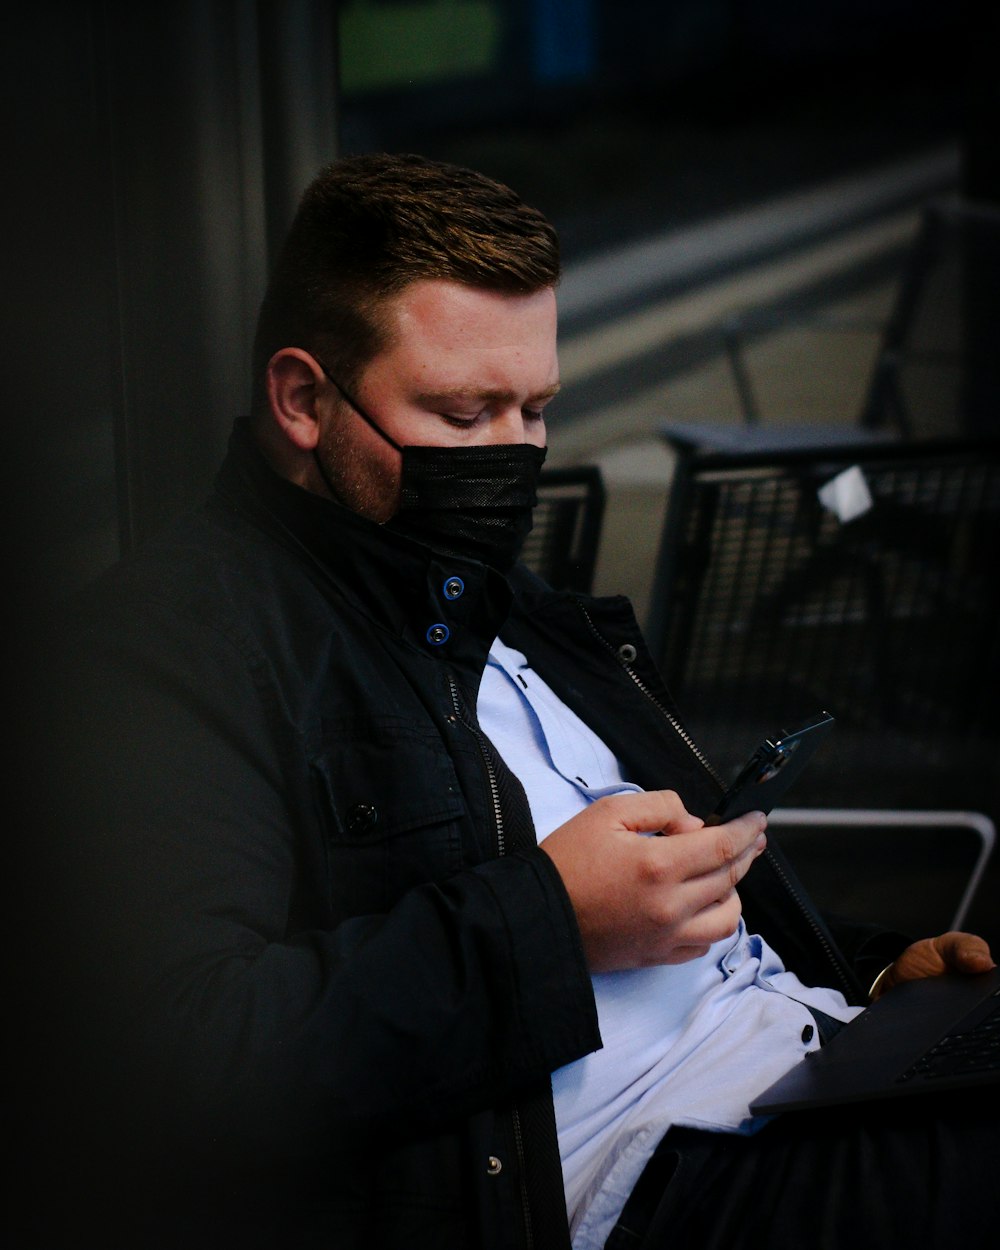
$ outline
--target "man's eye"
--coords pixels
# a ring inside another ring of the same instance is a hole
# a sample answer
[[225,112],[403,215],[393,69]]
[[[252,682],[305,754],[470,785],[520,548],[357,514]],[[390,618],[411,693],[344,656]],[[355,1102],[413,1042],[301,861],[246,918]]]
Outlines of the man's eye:
[[472,427],[478,419],[480,414],[460,415],[445,413],[440,413],[440,418],[453,427],[463,429]]

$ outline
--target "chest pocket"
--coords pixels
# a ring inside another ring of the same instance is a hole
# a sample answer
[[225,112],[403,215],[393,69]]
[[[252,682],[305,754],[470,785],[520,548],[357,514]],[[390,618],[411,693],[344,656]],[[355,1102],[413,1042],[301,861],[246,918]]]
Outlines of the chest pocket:
[[434,728],[394,719],[356,721],[326,719],[311,761],[328,830],[332,899],[336,914],[345,916],[385,911],[412,887],[451,876],[463,863],[460,820],[465,811],[454,766]]

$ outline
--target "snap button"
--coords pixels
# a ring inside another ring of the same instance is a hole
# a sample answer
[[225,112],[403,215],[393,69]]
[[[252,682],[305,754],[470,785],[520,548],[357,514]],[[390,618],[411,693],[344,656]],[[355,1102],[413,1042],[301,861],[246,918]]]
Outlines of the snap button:
[[813,1025],[806,1025],[803,1029],[801,1035],[801,1039],[804,1044],[807,1044],[812,1041],[815,1031]]
[[619,658],[625,663],[632,663],[637,657],[637,650],[635,646],[629,643],[620,646],[617,653]]
[[501,1173],[503,1166],[502,1162],[498,1157],[490,1155],[488,1159],[487,1164],[487,1174],[490,1176],[496,1176]]
[[454,600],[460,597],[464,593],[465,587],[464,581],[460,577],[454,576],[446,579],[443,585],[443,592],[446,598],[450,600]]
[[426,633],[426,638],[429,643],[436,646],[441,645],[447,641],[450,636],[450,631],[447,625],[443,623],[435,623],[429,627]]
[[371,804],[366,802],[360,802],[353,805],[347,812],[347,828],[352,833],[360,833],[376,824],[378,819],[377,809]]

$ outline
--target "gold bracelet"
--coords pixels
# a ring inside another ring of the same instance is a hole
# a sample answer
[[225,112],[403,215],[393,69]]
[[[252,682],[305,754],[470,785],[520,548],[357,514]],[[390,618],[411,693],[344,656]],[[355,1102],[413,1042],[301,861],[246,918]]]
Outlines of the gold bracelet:
[[873,982],[868,992],[868,1001],[874,1001],[875,994],[880,988],[884,979],[893,967],[893,963],[892,963],[883,968]]

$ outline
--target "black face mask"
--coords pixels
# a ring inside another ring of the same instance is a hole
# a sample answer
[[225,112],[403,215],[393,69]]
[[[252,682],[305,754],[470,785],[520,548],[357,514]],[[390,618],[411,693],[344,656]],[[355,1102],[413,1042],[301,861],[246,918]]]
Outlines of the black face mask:
[[[384,440],[401,453],[401,500],[397,512],[386,524],[386,528],[416,540],[443,554],[473,558],[506,573],[513,566],[532,524],[532,512],[537,500],[537,485],[547,449],[528,444],[488,444],[465,447],[444,447],[398,444],[353,400],[319,362],[343,398]],[[318,455],[313,452],[322,477],[336,497]]]

